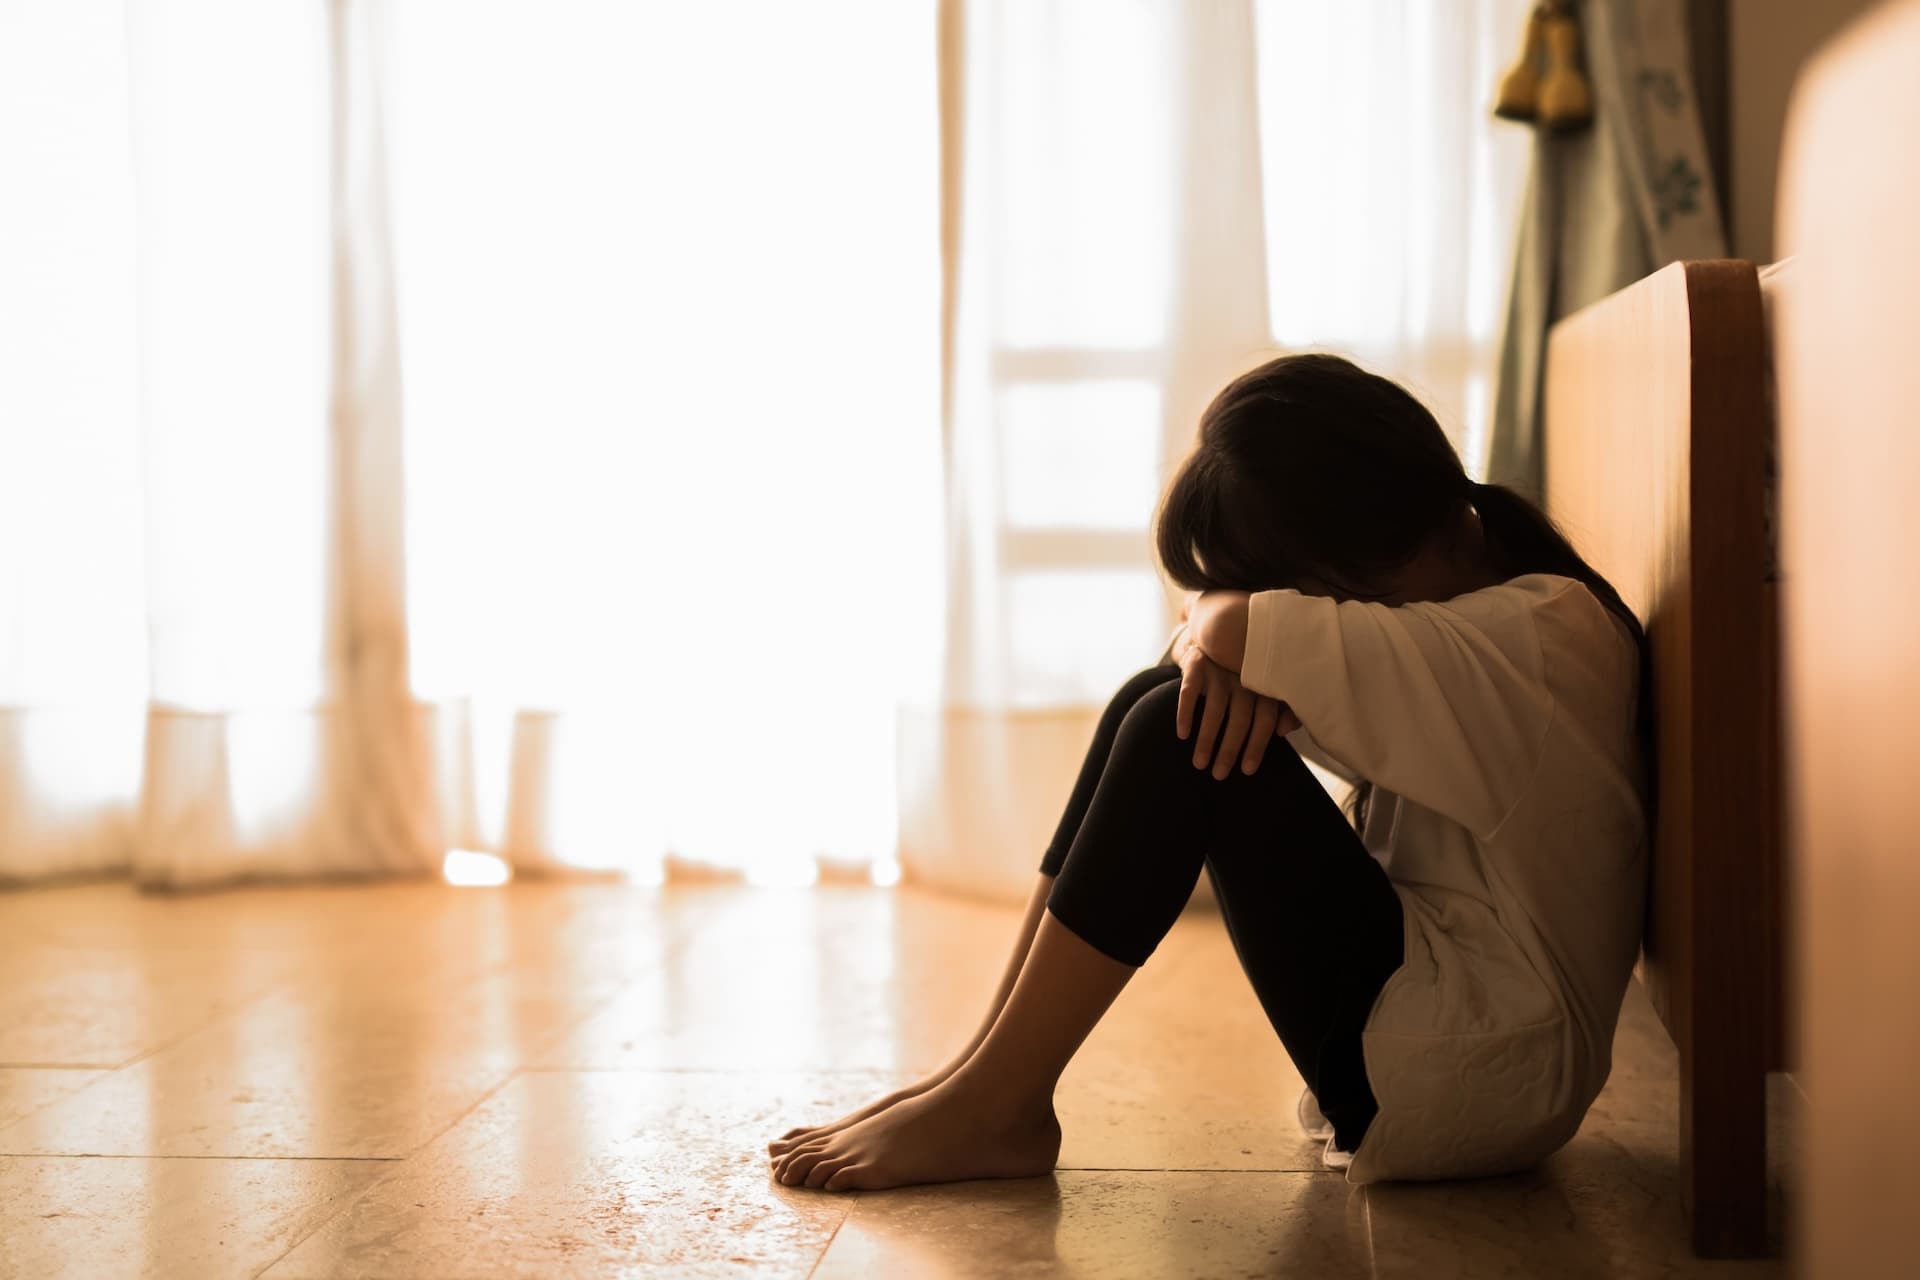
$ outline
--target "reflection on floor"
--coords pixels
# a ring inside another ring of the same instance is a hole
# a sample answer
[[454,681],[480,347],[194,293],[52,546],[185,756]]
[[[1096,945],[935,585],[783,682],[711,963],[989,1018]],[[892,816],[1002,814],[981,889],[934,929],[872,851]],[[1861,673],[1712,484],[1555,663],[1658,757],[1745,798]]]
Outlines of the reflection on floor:
[[830,1116],[940,1061],[966,1035],[1000,965],[1014,912],[905,890],[786,891],[525,884],[490,890],[401,885],[242,891],[168,900],[102,884],[0,895],[0,1276],[434,1277],[754,1274],[829,1277],[977,1275],[1567,1277],[1779,1274],[1778,1263],[1694,1264],[1682,1244],[1675,1178],[1674,1055],[1636,989],[1625,1012],[1613,1080],[1577,1140],[1533,1174],[1476,1183],[1360,1188],[1324,1170],[1290,1118],[1299,1080],[1244,985],[1216,917],[1189,915],[1096,1032],[1062,1084],[1063,1151],[1056,1177],[840,1196],[773,1185],[762,1144],[794,1122]]

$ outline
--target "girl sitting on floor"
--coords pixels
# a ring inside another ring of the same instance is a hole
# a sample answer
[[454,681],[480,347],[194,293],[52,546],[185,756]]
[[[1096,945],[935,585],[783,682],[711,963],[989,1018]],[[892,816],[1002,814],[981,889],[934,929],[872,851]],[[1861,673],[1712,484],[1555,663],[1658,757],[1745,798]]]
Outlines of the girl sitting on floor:
[[[769,1145],[779,1183],[842,1190],[1050,1172],[1061,1145],[1052,1091],[1078,1046],[1172,926],[1206,867],[1239,960],[1303,1080],[1300,1121],[1352,1181],[1489,1175],[1530,1166],[1569,1140],[1608,1075],[1614,1026],[1640,939],[1647,878],[1638,686],[1644,639],[1632,612],[1532,503],[1505,488],[1471,482],[1434,417],[1401,387],[1333,356],[1276,358],[1232,382],[1202,415],[1197,446],[1169,485],[1155,534],[1164,571],[1196,595],[1165,662],[1126,681],[1106,709],[1035,886],[1005,974],[974,1039],[946,1068],[826,1126],[796,1129]],[[1301,758],[1348,776],[1360,789],[1352,825]]]

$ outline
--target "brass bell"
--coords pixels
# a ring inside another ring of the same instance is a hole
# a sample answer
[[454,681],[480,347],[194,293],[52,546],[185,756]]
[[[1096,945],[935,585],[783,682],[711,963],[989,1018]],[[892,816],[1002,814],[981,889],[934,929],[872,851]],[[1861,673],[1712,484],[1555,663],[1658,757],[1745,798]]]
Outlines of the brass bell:
[[1530,123],[1536,119],[1540,80],[1539,65],[1543,54],[1545,5],[1535,7],[1529,14],[1523,50],[1518,59],[1499,83],[1494,111],[1496,116],[1516,121]]
[[1551,129],[1562,130],[1578,128],[1590,123],[1594,114],[1591,88],[1579,65],[1580,37],[1578,25],[1569,5],[1561,4],[1545,19],[1546,70],[1539,80],[1536,103],[1538,122]]
[[1580,67],[1580,33],[1571,0],[1544,0],[1529,12],[1523,51],[1498,86],[1494,112],[1500,117],[1562,130],[1582,127],[1593,119],[1592,89]]

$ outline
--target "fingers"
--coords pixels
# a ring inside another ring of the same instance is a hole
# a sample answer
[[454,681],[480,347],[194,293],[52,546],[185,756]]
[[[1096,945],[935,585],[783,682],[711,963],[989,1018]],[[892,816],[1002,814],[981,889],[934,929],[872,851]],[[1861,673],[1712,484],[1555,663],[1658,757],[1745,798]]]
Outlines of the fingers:
[[1203,701],[1199,727],[1196,735],[1193,761],[1195,768],[1206,768],[1212,759],[1213,749],[1228,711],[1231,698],[1218,687],[1219,682],[1211,682]]
[[1242,772],[1251,776],[1258,768],[1263,758],[1268,744],[1275,735],[1275,728],[1281,718],[1282,704],[1271,698],[1261,697],[1256,699],[1251,720],[1251,726],[1241,764]]
[[1182,740],[1188,739],[1192,729],[1193,711],[1201,696],[1205,675],[1205,662],[1203,658],[1195,657],[1183,665],[1176,711],[1176,735]]
[[1229,707],[1225,728],[1216,750],[1212,771],[1215,780],[1223,780],[1229,775],[1247,740],[1258,696],[1242,688],[1234,690],[1228,700]]

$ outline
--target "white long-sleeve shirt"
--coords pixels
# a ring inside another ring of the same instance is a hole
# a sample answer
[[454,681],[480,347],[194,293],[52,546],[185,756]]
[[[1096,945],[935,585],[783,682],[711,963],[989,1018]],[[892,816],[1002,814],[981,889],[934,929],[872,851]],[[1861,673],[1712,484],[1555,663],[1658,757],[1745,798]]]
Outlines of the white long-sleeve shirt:
[[1376,787],[1365,843],[1386,869],[1405,911],[1405,963],[1384,985],[1363,1032],[1364,1059],[1379,1110],[1347,1174],[1351,1181],[1488,1175],[1530,1166],[1569,1140],[1607,1077],[1617,1015],[1641,937],[1645,906],[1647,841],[1635,723],[1638,654],[1628,631],[1581,583],[1554,575],[1531,575],[1445,601],[1391,606],[1276,591],[1251,596],[1243,684],[1289,703],[1319,751]]

